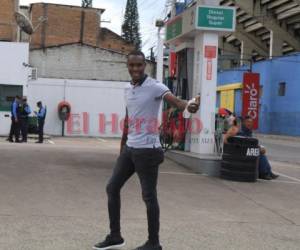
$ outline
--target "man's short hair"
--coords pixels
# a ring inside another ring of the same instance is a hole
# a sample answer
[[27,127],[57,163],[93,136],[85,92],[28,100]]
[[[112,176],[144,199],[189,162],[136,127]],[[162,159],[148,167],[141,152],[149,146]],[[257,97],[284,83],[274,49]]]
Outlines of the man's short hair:
[[42,104],[42,102],[40,100],[38,103],[37,101],[37,106],[43,105]]
[[145,54],[141,51],[137,50],[133,50],[135,51],[131,51],[128,55],[128,59],[130,56],[142,56],[145,61],[146,59]]

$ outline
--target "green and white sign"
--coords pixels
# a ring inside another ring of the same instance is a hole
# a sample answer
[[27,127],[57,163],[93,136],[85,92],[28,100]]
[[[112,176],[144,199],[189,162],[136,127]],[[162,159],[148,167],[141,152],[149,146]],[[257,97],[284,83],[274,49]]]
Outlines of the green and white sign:
[[219,33],[226,32],[234,32],[236,27],[236,8],[232,7],[200,5],[194,5],[187,9],[180,15],[175,17],[166,23],[166,43],[176,43],[185,41],[189,41],[199,32],[211,31],[215,31]]
[[198,5],[197,10],[196,29],[207,30],[228,31],[235,31],[236,17],[236,11],[234,8],[228,7],[224,7],[204,6],[199,6]]
[[166,30],[166,41],[171,40],[181,35],[182,35],[182,17],[180,16],[172,20],[165,25],[167,25]]

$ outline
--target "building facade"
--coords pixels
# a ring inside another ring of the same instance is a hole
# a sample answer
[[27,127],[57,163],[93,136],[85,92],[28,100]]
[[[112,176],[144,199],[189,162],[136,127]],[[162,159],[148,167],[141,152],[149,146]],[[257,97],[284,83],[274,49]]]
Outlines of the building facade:
[[[47,118],[45,126],[45,133],[52,135],[62,135],[62,123],[59,119],[57,110],[58,104],[62,101],[68,101],[71,105],[71,116],[66,124],[64,132],[66,136],[79,136],[120,137],[122,133],[121,122],[125,115],[124,90],[130,79],[127,67],[127,55],[112,50],[95,47],[87,44],[76,43],[32,49],[30,52],[30,66],[37,69],[37,76],[28,82],[28,89],[29,93],[28,98],[30,104],[33,105],[40,100],[47,106]],[[155,65],[147,60],[147,75],[154,76]]]
[[11,120],[10,116],[11,110],[11,103],[16,95],[22,96],[28,94],[27,83],[29,70],[28,66],[29,48],[29,44],[24,43],[6,42],[0,42],[0,83],[0,135],[7,135],[9,131]]
[[[101,19],[102,13],[106,10],[97,8],[83,8],[79,6],[45,3],[34,3],[29,6],[19,6],[19,0],[0,0],[0,41],[5,41],[16,42],[18,41],[30,43],[30,48],[46,48],[50,46],[55,46],[73,43],[78,43],[87,44],[95,47],[104,48],[127,54],[135,48],[133,44],[129,43],[119,35],[108,29],[101,27]],[[27,33],[22,32],[16,23],[14,14],[17,10],[25,15],[31,21],[35,31],[30,38]]]
[[[112,50],[99,48],[86,44],[75,43],[73,44],[68,44],[57,46],[51,46],[46,48],[32,49],[30,52],[30,65],[35,68],[37,68],[38,78],[74,79],[81,80],[117,81],[129,82],[130,78],[127,67],[127,55]],[[155,64],[148,61],[146,71],[149,76],[154,76],[155,70]]]
[[40,25],[32,36],[31,41],[31,48],[45,48],[51,46],[56,46],[65,44],[76,43],[88,44],[95,47],[104,48],[127,54],[133,50],[134,46],[126,41],[120,36],[106,28],[101,28],[101,16],[105,9],[89,8],[83,8],[78,6],[44,3],[35,3],[30,5],[28,12],[28,16],[30,17],[33,24]]
[[[300,53],[275,58],[274,59],[256,63],[253,66],[253,72],[260,74],[260,93],[260,107],[259,132],[269,134],[276,134],[296,136],[300,136],[300,100],[299,96],[300,90],[300,76],[296,73],[300,71]],[[249,68],[244,67],[233,70],[219,72],[218,77],[219,92],[217,106],[228,108],[237,113],[237,115],[241,115],[242,105],[242,87],[243,75]]]
[[60,121],[58,113],[58,104],[63,101],[67,101],[71,106],[71,114],[69,120],[65,123],[64,136],[99,137],[121,137],[122,133],[122,122],[125,116],[125,106],[124,93],[126,85],[124,82],[114,81],[77,80],[71,79],[39,78],[36,80],[30,80],[28,83],[28,100],[30,105],[35,108],[37,101],[42,101],[47,108],[47,115],[45,125],[45,133],[58,136],[62,136],[62,121]]

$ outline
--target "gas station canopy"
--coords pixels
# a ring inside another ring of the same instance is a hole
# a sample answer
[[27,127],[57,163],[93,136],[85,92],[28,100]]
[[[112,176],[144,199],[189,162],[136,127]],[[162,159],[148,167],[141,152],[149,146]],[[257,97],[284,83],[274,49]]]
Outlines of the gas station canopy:
[[194,5],[184,11],[184,12],[168,21],[166,24],[166,42],[170,44],[178,44],[184,42],[188,40],[193,40],[198,30],[199,31],[208,31],[229,32],[234,32],[236,24],[236,8],[234,7],[213,6],[201,5]]

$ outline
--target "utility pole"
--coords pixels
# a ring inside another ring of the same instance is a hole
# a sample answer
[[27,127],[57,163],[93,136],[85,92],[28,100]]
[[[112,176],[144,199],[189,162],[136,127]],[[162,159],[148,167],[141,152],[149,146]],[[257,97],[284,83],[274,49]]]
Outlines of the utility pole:
[[154,54],[154,47],[151,47],[150,50],[150,61],[154,62],[155,61]]
[[176,4],[177,0],[172,0],[172,2],[171,7],[172,5],[171,14],[171,18],[175,17],[176,15]]
[[156,27],[158,28],[157,39],[157,73],[156,77],[158,81],[163,82],[163,49],[164,45],[163,40],[161,37],[161,31],[164,25],[164,21],[162,20],[157,20],[156,23]]

